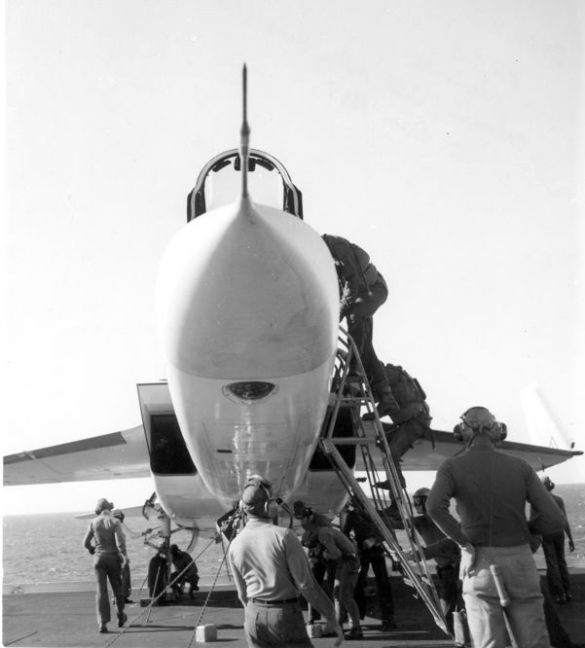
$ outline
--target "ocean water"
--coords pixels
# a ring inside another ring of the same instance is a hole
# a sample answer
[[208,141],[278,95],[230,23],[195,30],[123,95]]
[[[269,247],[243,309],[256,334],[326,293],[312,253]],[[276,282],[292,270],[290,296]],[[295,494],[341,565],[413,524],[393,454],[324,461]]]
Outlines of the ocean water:
[[[21,585],[56,583],[69,583],[93,581],[93,558],[82,545],[89,523],[89,519],[76,519],[72,513],[7,516],[3,517],[3,577],[4,591],[12,591]],[[192,555],[196,560],[202,583],[211,582],[218,576],[218,582],[226,582],[227,574],[222,543],[215,543],[210,535],[201,534]],[[144,596],[147,596],[145,583],[148,564],[156,551],[144,543],[144,538],[132,538],[127,536],[127,551],[130,561],[132,584],[134,591],[144,588]],[[155,525],[141,517],[126,516],[125,523],[131,531],[140,532]],[[176,531],[171,540],[183,549],[188,545],[191,535],[186,531]]]
[[[92,558],[82,546],[82,541],[89,523],[88,519],[76,519],[72,513],[9,516],[3,517],[3,575],[4,591],[18,591],[18,586],[34,584],[87,582],[93,580]],[[585,484],[573,485],[557,485],[554,492],[564,499],[575,543],[575,551],[570,553],[566,550],[568,569],[576,567],[585,568]],[[217,578],[220,583],[225,583],[228,579],[222,544],[213,542],[209,535],[201,534],[193,554],[198,566],[202,583],[211,583]],[[127,541],[135,596],[144,585],[148,563],[154,554],[154,549],[145,545],[142,538],[128,538]],[[125,523],[133,531],[142,531],[151,525],[144,518],[127,516]],[[173,541],[183,548],[189,543],[190,535],[186,530],[173,534]],[[535,557],[540,568],[544,566],[544,559],[540,549]]]

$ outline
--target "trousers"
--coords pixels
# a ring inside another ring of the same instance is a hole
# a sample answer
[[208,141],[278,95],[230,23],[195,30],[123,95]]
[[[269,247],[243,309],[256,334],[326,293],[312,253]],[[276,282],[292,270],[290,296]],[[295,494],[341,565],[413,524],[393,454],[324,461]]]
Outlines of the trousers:
[[428,427],[423,424],[417,419],[413,418],[395,426],[392,431],[387,437],[388,444],[393,461],[397,470],[402,487],[406,488],[406,482],[400,466],[401,457],[409,450],[414,447],[415,441],[424,437]]
[[[332,599],[333,597],[333,592],[336,566],[334,561],[322,558],[313,558],[312,571],[316,581],[322,588],[325,593]],[[321,613],[308,602],[309,623],[313,623],[321,618]]]
[[383,363],[378,359],[373,346],[373,316],[377,309],[387,300],[388,290],[383,278],[370,287],[371,293],[362,297],[360,301],[351,305],[347,314],[348,331],[357,346],[363,365],[376,400],[380,400],[381,396],[385,389],[389,389]]
[[437,565],[436,570],[438,595],[449,633],[454,634],[454,624],[453,613],[462,610],[464,606],[459,585],[459,565],[448,564],[441,566]]
[[125,598],[130,598],[132,593],[131,575],[129,562],[126,562],[122,569],[122,593]]
[[520,545],[512,547],[478,547],[475,565],[470,574],[462,576],[463,592],[469,627],[473,642],[474,648],[504,648],[510,645],[507,634],[506,623],[493,577],[489,565],[498,565],[505,588],[510,599],[510,604],[506,609],[510,627],[519,648],[550,648],[549,637],[546,627],[538,572],[529,545]]
[[563,532],[549,536],[543,537],[542,545],[547,567],[547,578],[550,591],[553,597],[558,598],[563,598],[570,594],[570,583],[568,570],[565,557],[565,537]]
[[350,619],[352,628],[360,628],[360,615],[358,606],[354,598],[354,592],[358,579],[360,568],[360,563],[357,557],[342,557],[337,562],[337,567],[335,576],[334,597],[337,618],[340,622],[343,617],[343,611],[346,610]]
[[122,572],[121,559],[118,554],[110,553],[96,554],[94,561],[94,570],[96,578],[97,587],[96,600],[96,607],[98,624],[105,624],[111,621],[111,613],[107,585],[108,579],[115,598],[117,610],[119,615],[123,613],[125,604],[124,597],[122,590]]
[[268,648],[292,646],[309,648],[313,646],[308,636],[301,607],[299,602],[295,602],[278,605],[268,605],[249,600],[246,606],[244,628],[246,638],[249,648]]
[[394,617],[394,605],[392,592],[386,564],[385,555],[382,546],[374,546],[370,548],[362,548],[360,551],[360,568],[357,585],[354,593],[354,597],[360,613],[362,619],[367,613],[365,590],[370,564],[374,573],[382,622],[392,621]]

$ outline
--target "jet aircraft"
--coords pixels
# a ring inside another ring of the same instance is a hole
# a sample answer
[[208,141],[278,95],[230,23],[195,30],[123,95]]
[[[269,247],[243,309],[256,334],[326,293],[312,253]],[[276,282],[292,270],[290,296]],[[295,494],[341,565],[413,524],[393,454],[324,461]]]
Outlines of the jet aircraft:
[[[320,235],[303,220],[302,196],[285,167],[272,155],[250,147],[246,110],[246,73],[244,68],[244,110],[240,147],[217,155],[204,166],[188,199],[188,221],[172,239],[161,263],[156,294],[160,332],[167,363],[167,380],[137,385],[142,424],[118,432],[4,457],[4,485],[17,485],[152,476],[158,497],[166,513],[178,526],[194,530],[202,517],[219,516],[234,507],[245,482],[253,474],[261,474],[272,482],[275,494],[289,503],[299,498],[320,511],[337,514],[348,497],[333,468],[317,446],[330,399],[330,384],[338,347],[339,323],[339,294],[334,262]],[[435,470],[445,459],[462,450],[449,432],[436,431],[434,442],[423,438],[402,458],[402,471]],[[580,452],[504,441],[505,449],[528,460],[537,469],[547,468]],[[253,201],[252,186],[268,201],[277,195],[277,206]],[[360,465],[355,450],[346,452],[349,466],[359,471]],[[225,193],[238,184],[234,200],[225,201]],[[348,434],[341,419],[338,435]]]

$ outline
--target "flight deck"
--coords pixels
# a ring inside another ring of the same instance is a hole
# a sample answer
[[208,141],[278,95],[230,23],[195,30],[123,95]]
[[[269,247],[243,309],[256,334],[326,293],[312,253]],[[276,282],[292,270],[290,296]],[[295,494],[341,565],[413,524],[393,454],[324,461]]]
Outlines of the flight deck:
[[[223,584],[215,588],[204,607],[212,583],[203,581],[194,601],[185,596],[181,602],[162,606],[142,607],[137,596],[135,604],[127,606],[128,622],[124,628],[119,629],[116,622],[109,623],[109,634],[98,634],[95,613],[95,595],[93,583],[89,582],[59,586],[26,586],[6,588],[3,597],[3,646],[58,647],[147,648],[151,647],[182,648],[205,644],[219,648],[244,648],[246,644],[243,629],[244,612],[237,598],[233,585]],[[380,621],[373,606],[368,609],[368,614],[363,622],[364,638],[360,641],[346,641],[343,645],[373,648],[451,648],[455,643],[435,626],[431,616],[422,602],[413,597],[413,590],[405,585],[400,577],[391,577],[395,606],[396,630],[379,632]],[[562,622],[574,642],[581,642],[585,634],[585,570],[572,571],[571,576],[574,599],[570,604],[556,607]],[[203,625],[211,625],[217,628],[217,641],[196,642],[196,628]],[[333,646],[334,638],[313,638],[315,648],[327,648]]]

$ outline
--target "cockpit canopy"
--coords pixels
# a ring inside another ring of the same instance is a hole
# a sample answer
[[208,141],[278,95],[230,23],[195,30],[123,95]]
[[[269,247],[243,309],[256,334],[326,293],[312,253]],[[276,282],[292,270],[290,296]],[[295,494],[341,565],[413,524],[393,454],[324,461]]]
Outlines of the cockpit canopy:
[[[188,222],[204,213],[233,202],[241,192],[241,157],[237,148],[222,153],[213,158],[204,166],[197,179],[196,185],[187,197],[187,218]],[[248,191],[254,202],[277,208],[303,219],[302,193],[293,183],[287,170],[275,157],[256,149],[250,149],[248,163]]]

